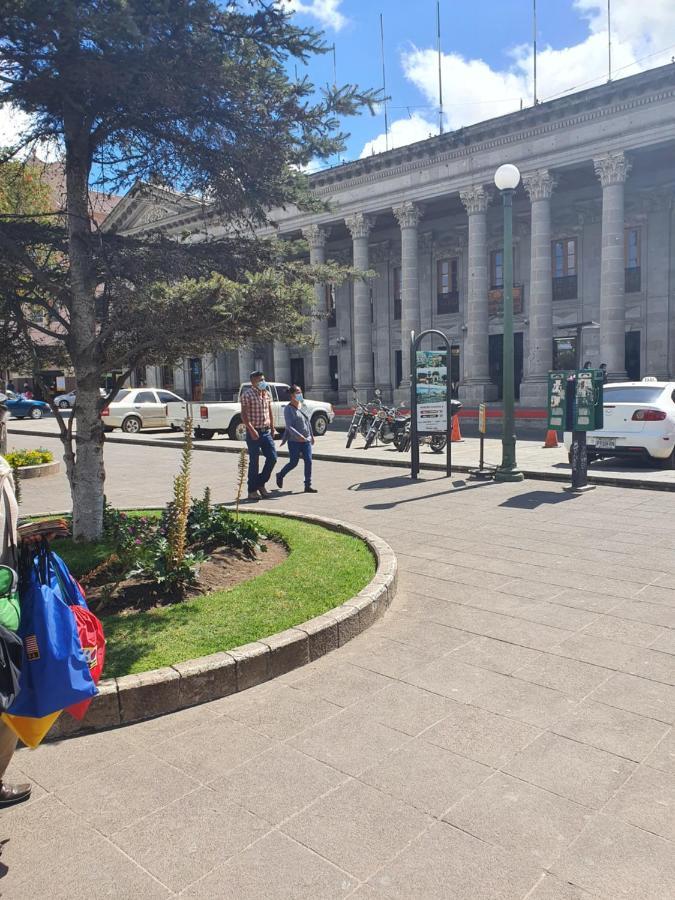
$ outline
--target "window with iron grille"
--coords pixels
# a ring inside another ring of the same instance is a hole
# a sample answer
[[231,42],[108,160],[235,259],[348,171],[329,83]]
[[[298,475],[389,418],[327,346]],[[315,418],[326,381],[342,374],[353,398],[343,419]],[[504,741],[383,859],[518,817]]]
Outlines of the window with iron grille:
[[393,316],[394,320],[400,320],[402,316],[402,290],[401,267],[393,267]]
[[448,258],[437,260],[437,314],[444,314],[457,313],[459,310],[458,258]]
[[641,289],[641,233],[638,227],[625,228],[625,292],[630,293],[639,292]]
[[565,238],[552,241],[552,284],[553,300],[576,299],[578,291],[577,268],[577,238]]

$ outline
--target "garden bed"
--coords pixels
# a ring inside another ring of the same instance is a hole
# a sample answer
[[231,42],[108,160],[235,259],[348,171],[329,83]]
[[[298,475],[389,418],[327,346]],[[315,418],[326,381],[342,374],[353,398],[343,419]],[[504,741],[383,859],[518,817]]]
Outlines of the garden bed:
[[[256,560],[249,561],[254,576],[229,587],[168,603],[154,592],[146,608],[106,614],[105,606],[101,612],[107,639],[106,678],[144,672],[238,647],[292,627],[320,615],[358,594],[371,580],[375,571],[375,560],[367,544],[355,536],[294,519],[260,515],[242,514],[241,519],[257,525],[269,540],[289,549],[287,555],[262,574],[255,571]],[[66,561],[76,577],[82,578],[109,556],[111,547],[103,543],[87,547],[63,540],[54,542],[54,548]]]

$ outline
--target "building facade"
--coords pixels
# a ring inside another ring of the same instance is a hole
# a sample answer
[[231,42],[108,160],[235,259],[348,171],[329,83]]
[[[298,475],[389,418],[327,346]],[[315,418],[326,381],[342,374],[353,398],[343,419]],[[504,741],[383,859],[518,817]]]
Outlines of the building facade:
[[[468,405],[500,398],[502,347],[503,232],[501,202],[492,180],[497,167],[507,162],[517,165],[523,178],[514,198],[514,286],[516,387],[521,406],[544,406],[548,371],[555,367],[572,368],[577,362],[606,363],[611,379],[675,376],[675,65],[669,65],[311,176],[312,189],[329,204],[329,212],[307,214],[294,209],[273,211],[275,231],[283,237],[306,237],[311,262],[335,259],[375,273],[370,279],[316,287],[317,307],[324,315],[313,320],[314,344],[308,351],[286,346],[256,347],[186,361],[176,369],[149,370],[147,382],[165,385],[194,398],[229,399],[253,368],[262,367],[274,380],[299,382],[310,396],[348,403],[354,391],[366,397],[378,386],[386,398],[404,398],[410,381],[409,335],[431,327],[443,331],[452,342],[451,379],[455,393]],[[218,232],[226,226],[184,200],[136,187],[115,209],[104,225],[131,234],[159,228],[169,233]]]

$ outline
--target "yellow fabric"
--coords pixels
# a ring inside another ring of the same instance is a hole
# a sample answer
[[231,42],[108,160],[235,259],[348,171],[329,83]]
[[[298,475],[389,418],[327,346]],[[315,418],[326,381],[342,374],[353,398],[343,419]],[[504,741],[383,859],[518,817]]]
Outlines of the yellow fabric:
[[3,722],[7,725],[26,746],[34,749],[40,744],[54,723],[61,714],[62,710],[43,717],[38,718],[19,716],[15,716],[3,713],[1,717]]

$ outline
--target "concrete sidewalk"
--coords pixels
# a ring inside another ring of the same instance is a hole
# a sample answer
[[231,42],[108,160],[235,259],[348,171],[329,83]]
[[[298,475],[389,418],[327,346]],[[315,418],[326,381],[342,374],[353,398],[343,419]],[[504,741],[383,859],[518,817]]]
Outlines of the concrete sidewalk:
[[[410,453],[399,454],[392,445],[372,447],[366,452],[363,439],[359,434],[350,449],[345,448],[346,433],[330,429],[325,436],[317,439],[314,450],[314,458],[338,462],[354,462],[372,465],[386,465],[401,469],[410,469]],[[589,469],[589,483],[648,488],[656,490],[675,491],[675,470],[660,469],[648,463],[631,463],[609,460],[595,463]],[[555,449],[543,449],[543,439],[517,441],[517,462],[527,478],[570,484],[571,470],[567,460],[567,453],[562,445]],[[127,435],[118,430],[105,436],[112,445],[116,443],[180,447],[180,435],[167,429],[146,430],[141,435]],[[24,437],[38,438],[57,434],[57,423],[53,418],[37,422],[9,422],[10,446],[37,446],[23,442]],[[475,437],[468,437],[452,445],[452,462],[454,471],[465,473],[479,465],[479,440]],[[196,448],[210,452],[238,452],[243,445],[222,435],[207,441],[195,441]],[[420,456],[422,468],[431,471],[445,471],[445,454],[433,454],[428,447],[423,445]],[[485,439],[485,460],[487,465],[497,466],[501,459],[501,438],[489,437]],[[284,448],[279,448],[282,456],[288,453]]]
[[[315,468],[319,495],[273,493],[269,506],[334,515],[377,532],[394,546],[400,565],[400,594],[380,624],[327,658],[248,692],[142,724],[18,753],[12,776],[34,781],[34,800],[4,813],[0,822],[4,851],[0,895],[9,898],[206,898],[312,900],[352,897],[361,900],[589,900],[670,900],[675,879],[675,519],[670,495],[606,487],[572,498],[554,484],[474,484],[432,476],[414,483],[396,471],[318,461]],[[177,455],[141,446],[106,446],[107,496],[116,505],[154,505],[168,500]],[[236,457],[197,452],[194,461],[193,493],[210,483],[215,500],[231,500]],[[58,476],[24,484],[24,514],[67,508],[68,484]],[[302,479],[289,477],[288,487],[299,491]]]

